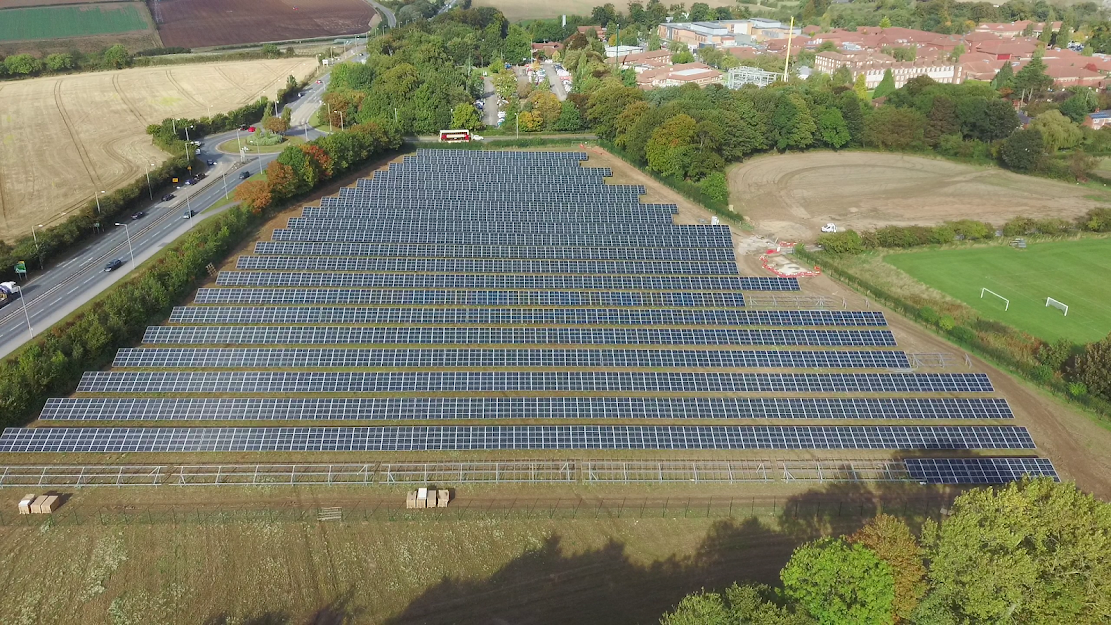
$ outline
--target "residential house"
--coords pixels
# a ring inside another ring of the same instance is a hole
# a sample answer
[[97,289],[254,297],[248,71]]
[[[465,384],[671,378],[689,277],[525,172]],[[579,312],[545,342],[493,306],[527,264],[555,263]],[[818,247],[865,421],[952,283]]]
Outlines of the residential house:
[[618,61],[623,69],[632,69],[638,73],[648,70],[661,68],[671,65],[671,51],[664,49],[659,50],[639,52],[618,57]]
[[1111,123],[1111,110],[1102,110],[1088,114],[1085,119],[1083,125],[1093,129],[1098,130]]
[[814,66],[814,70],[828,74],[835,73],[841,66],[846,66],[851,70],[854,81],[858,75],[863,74],[867,88],[872,89],[878,85],[889,68],[892,72],[896,87],[902,87],[907,81],[922,75],[928,76],[937,82],[956,84],[964,80],[962,66],[947,59],[925,59],[907,62],[899,62],[889,55],[873,52],[859,52],[851,53],[823,52],[816,55]]

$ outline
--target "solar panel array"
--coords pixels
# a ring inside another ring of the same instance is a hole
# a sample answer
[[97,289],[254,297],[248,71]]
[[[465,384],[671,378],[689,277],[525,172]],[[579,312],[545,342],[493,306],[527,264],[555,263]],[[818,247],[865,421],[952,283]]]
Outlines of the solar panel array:
[[[677,205],[643,203],[641,186],[610,184],[606,168],[583,167],[587,155],[576,152],[484,152],[433,150],[410,156],[303,211],[197,294],[193,303],[175,308],[167,325],[148,328],[143,347],[120,349],[110,371],[88,372],[73,397],[51,399],[40,414],[44,427],[7,429],[0,437],[0,452],[386,451],[795,449],[1030,450],[1035,444],[983,373],[914,371],[879,311],[754,309],[746,306],[745,291],[799,291],[796,278],[738,275],[730,229],[722,225],[674,225]],[[1022,472],[1055,475],[1049,462],[1026,458],[916,459],[911,470],[920,481],[944,483],[1015,479]],[[184,421],[203,422],[204,427],[174,427]]]

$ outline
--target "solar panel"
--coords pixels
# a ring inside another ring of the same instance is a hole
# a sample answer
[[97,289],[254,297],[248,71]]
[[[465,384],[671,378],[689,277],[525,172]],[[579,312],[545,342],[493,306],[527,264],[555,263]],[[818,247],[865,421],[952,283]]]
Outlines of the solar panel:
[[393,257],[447,258],[561,259],[566,260],[651,260],[732,262],[736,259],[730,247],[707,248],[599,247],[486,245],[444,245],[436,244],[414,245],[334,242],[286,241],[258,241],[253,248],[256,255],[321,256],[351,256],[385,258]]
[[615,367],[640,368],[757,368],[906,369],[911,366],[905,352],[883,350],[851,351],[776,350],[772,351],[720,350],[618,349],[477,349],[293,348],[126,348],[118,350],[113,367],[144,368],[202,368],[206,369],[243,368],[259,369],[318,368],[572,368]]
[[747,282],[739,276],[674,276],[517,274],[481,275],[333,273],[234,271],[220,271],[216,284],[223,286],[355,287],[427,289],[514,290],[623,290],[646,291],[741,291]]
[[285,371],[151,372],[112,371],[108,372],[85,372],[78,386],[77,392],[92,393],[262,393],[280,395],[306,393],[389,393],[551,391],[629,393],[642,392],[695,393],[780,392],[785,393],[874,393],[993,392],[992,385],[985,374],[800,373],[617,372],[609,371],[543,371],[321,372]]
[[849,326],[882,325],[882,321],[872,315],[842,311],[799,311],[724,309],[539,308],[415,307],[299,306],[243,307],[223,306],[175,306],[169,322],[196,324],[345,324],[460,325],[488,324],[497,325],[588,325],[739,326],[804,326],[809,325],[832,326],[840,325]]
[[323,344],[378,345],[573,345],[615,346],[630,345],[696,345],[719,346],[743,345],[780,346],[895,346],[896,342],[890,330],[741,329],[597,328],[479,327],[363,327],[341,326],[150,326],[142,342],[150,344],[240,344],[244,345],[283,344],[319,345]]
[[720,248],[731,247],[731,240],[727,232],[685,231],[645,234],[631,228],[624,233],[608,234],[594,234],[577,232],[545,233],[492,232],[488,230],[439,230],[415,231],[388,224],[388,228],[369,230],[328,230],[274,229],[272,239],[278,241],[333,242],[422,245],[431,244],[464,245],[537,246],[605,247],[706,248]]
[[197,304],[361,304],[380,305],[533,306],[604,307],[672,308],[677,307],[708,308],[734,308],[744,306],[744,296],[738,292],[660,292],[504,290],[421,289],[344,289],[340,288],[316,289],[281,288],[201,288],[193,301]]
[[236,268],[242,270],[274,270],[406,273],[493,274],[516,274],[520,273],[543,274],[648,275],[704,275],[733,276],[737,274],[737,265],[732,262],[558,260],[550,259],[449,259],[286,256],[245,256],[238,257]]
[[0,436],[0,453],[42,452],[65,453],[115,453],[295,451],[471,451],[476,450],[621,449],[667,450],[706,449],[1030,449],[1035,448],[1026,428],[1007,426],[585,426],[486,426],[223,428],[6,428]]
[[195,420],[264,421],[304,420],[308,421],[510,419],[855,419],[1012,419],[1013,413],[1005,400],[996,398],[821,398],[589,397],[456,397],[320,398],[79,398],[49,398],[39,418],[48,420],[123,421]]
[[912,479],[927,484],[1003,484],[1021,479],[1025,476],[1034,477],[1049,477],[1056,481],[1061,481],[1049,458],[1003,458],[979,457],[977,458],[911,458],[904,461]]

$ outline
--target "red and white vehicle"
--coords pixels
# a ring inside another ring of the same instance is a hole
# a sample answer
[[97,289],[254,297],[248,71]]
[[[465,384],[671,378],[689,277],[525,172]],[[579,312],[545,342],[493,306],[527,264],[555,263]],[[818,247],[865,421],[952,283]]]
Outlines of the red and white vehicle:
[[439,136],[439,142],[470,142],[473,138],[472,133],[468,130],[462,129],[460,130],[441,130]]

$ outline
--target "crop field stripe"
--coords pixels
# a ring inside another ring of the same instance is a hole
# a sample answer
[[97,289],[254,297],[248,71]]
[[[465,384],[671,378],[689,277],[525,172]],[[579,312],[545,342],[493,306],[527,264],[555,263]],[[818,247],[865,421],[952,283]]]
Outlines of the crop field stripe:
[[41,39],[55,39],[148,30],[150,26],[143,17],[137,4],[127,3],[113,3],[111,7],[96,5],[82,5],[35,7],[0,10],[0,41],[11,41]]
[[[1111,239],[1091,240],[1035,243],[1023,251],[1004,246],[980,248],[890,254],[885,260],[918,280],[966,303],[985,317],[1008,324],[1046,340],[1066,338],[1076,342],[1096,341],[1111,332],[1111,310],[1104,303],[1111,300],[1111,282],[1105,278],[1111,271]],[[998,299],[980,299],[980,291],[985,287],[1012,301],[1007,312]],[[1071,306],[1067,318],[1054,308],[1044,306],[1048,296]]]

